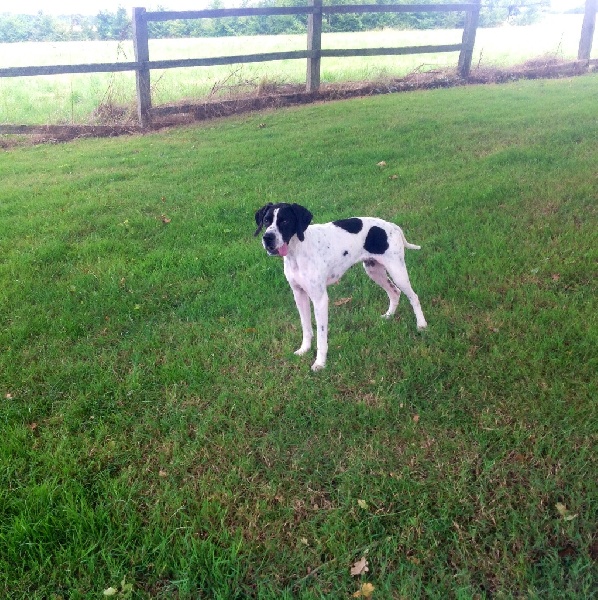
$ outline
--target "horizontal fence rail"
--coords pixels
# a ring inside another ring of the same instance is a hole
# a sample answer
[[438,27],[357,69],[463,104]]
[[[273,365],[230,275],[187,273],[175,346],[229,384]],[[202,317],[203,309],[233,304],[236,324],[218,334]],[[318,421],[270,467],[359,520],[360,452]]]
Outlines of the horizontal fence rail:
[[[314,51],[299,51],[294,51],[271,53],[263,53],[248,55],[234,55],[222,57],[189,59],[175,59],[151,61],[147,61],[147,68],[152,69],[163,69],[187,67],[212,66],[241,63],[313,58],[317,55]],[[84,73],[133,71],[139,69],[143,64],[139,62],[121,62],[119,63],[107,63],[85,64],[0,68],[0,77],[13,77]],[[443,52],[458,52],[462,47],[461,43],[451,45],[425,46],[413,46],[394,48],[328,49],[323,49],[318,53],[322,57],[340,57],[421,54]]]
[[[427,5],[423,4],[367,5],[340,5],[324,6],[321,0],[309,0],[308,6],[214,9],[195,11],[175,11],[147,12],[145,8],[134,8],[132,13],[135,60],[130,62],[0,68],[0,77],[19,77],[62,74],[135,71],[136,77],[138,119],[142,128],[151,124],[151,101],[150,70],[155,69],[201,67],[242,63],[303,59],[307,61],[306,92],[317,92],[320,86],[320,64],[322,58],[393,55],[459,52],[458,70],[461,77],[465,78],[469,76],[480,9],[480,0],[466,3]],[[216,19],[230,17],[292,15],[307,14],[307,50],[265,53],[247,55],[151,61],[149,54],[148,23],[172,20],[205,19]],[[466,17],[461,44],[383,48],[334,49],[321,49],[323,14],[376,13],[466,12]]]
[[59,65],[24,67],[20,67],[0,68],[0,77],[20,77],[50,75],[84,73],[117,72],[137,70],[141,64],[137,62],[120,62],[118,63],[104,63],[82,64]]

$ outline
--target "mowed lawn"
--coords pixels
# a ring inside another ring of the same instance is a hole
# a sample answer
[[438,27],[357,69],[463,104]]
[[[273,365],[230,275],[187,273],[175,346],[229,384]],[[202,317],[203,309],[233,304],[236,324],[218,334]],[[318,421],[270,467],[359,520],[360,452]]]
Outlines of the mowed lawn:
[[[371,597],[375,599],[448,598],[588,599],[595,594],[597,579],[596,426],[598,314],[596,297],[598,166],[597,76],[408,93],[267,112],[145,135],[10,149],[0,155],[0,596],[25,599],[142,598],[291,599]],[[405,297],[394,320],[382,320],[387,297],[356,265],[330,292],[330,349],[326,371],[311,373],[313,355],[294,357],[302,332],[280,259],[268,257],[254,235],[254,211],[266,202],[297,201],[311,209],[317,222],[367,214],[395,221],[422,250],[407,252],[408,269],[430,327],[420,334]]]

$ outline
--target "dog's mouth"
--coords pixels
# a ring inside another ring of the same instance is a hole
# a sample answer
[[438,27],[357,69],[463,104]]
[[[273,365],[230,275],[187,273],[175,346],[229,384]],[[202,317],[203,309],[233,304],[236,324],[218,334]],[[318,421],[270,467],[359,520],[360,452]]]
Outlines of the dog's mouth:
[[267,251],[270,256],[279,256],[283,257],[287,255],[288,251],[288,245],[284,242],[279,248],[275,249],[273,249],[267,248]]

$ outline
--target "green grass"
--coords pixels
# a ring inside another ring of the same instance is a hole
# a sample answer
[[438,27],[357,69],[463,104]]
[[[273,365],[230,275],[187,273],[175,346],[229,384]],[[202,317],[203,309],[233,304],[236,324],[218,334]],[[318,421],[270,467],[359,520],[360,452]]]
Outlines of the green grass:
[[[71,75],[0,79],[0,122],[13,124],[94,123],[99,119],[96,110],[100,105],[129,106],[131,116],[135,117],[135,86],[134,73]],[[221,97],[242,93],[253,93],[266,83],[305,83],[306,60],[295,60],[216,67],[175,69],[152,72],[152,97],[155,106],[185,99],[204,99],[210,95]],[[583,15],[551,15],[539,24],[523,27],[504,27],[479,29],[476,39],[473,67],[504,66],[516,64],[541,56],[571,59],[576,58]],[[133,61],[132,42],[83,42],[0,44],[0,67]],[[322,83],[372,80],[404,76],[409,73],[457,67],[458,53],[421,55],[341,58],[327,58],[322,61]],[[282,35],[207,39],[150,40],[150,58],[156,60],[235,55],[306,49],[306,35]],[[362,33],[336,33],[323,35],[323,48],[388,47],[461,43],[462,30],[399,31],[385,30]]]
[[[121,598],[349,598],[364,581],[375,585],[374,599],[449,598],[592,598],[596,588],[596,386],[597,308],[596,296],[598,123],[595,109],[596,75],[570,79],[420,92],[267,112],[148,135],[19,148],[0,154],[0,596],[25,599],[100,598],[112,586]],[[411,277],[430,327],[418,335],[410,306],[402,298],[397,319],[385,322],[386,296],[357,266],[331,289],[330,349],[326,371],[311,373],[313,354],[299,359],[291,353],[300,344],[300,325],[280,260],[267,257],[254,233],[253,211],[268,201],[299,201],[314,211],[317,222],[364,213],[396,221],[422,250],[406,255]],[[351,578],[350,566],[366,555],[370,572]]]

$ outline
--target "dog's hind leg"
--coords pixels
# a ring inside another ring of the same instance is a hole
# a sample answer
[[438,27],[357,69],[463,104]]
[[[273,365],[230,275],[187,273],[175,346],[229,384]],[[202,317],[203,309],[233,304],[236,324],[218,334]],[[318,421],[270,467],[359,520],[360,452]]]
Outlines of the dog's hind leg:
[[427,327],[427,323],[422,311],[418,296],[414,291],[411,285],[403,256],[398,259],[393,262],[387,260],[384,265],[386,268],[395,285],[406,295],[410,302],[414,311],[418,329],[423,329]]
[[399,301],[401,292],[391,279],[389,279],[386,269],[382,264],[373,259],[368,259],[363,262],[363,265],[368,276],[376,283],[385,290],[388,295],[390,304],[386,313],[381,316],[384,318],[389,318],[393,316],[396,311]]

